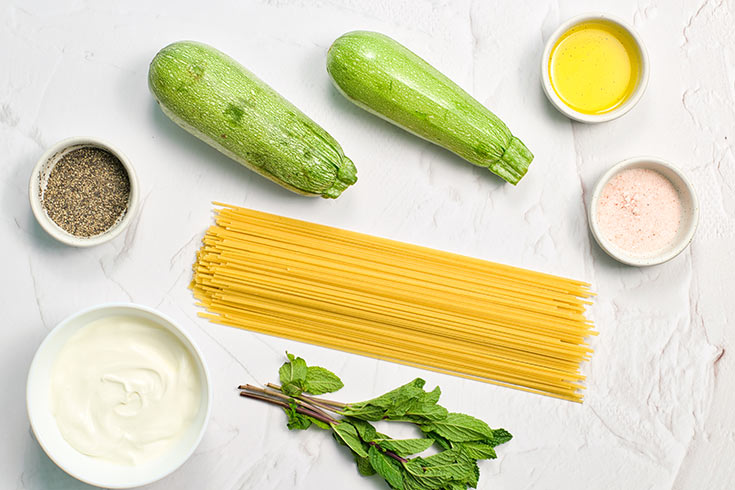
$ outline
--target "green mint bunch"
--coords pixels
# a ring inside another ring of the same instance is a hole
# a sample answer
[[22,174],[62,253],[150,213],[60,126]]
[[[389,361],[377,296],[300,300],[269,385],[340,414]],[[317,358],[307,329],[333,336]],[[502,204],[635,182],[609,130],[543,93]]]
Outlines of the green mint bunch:
[[[438,404],[441,392],[438,386],[431,391],[424,391],[425,381],[418,378],[376,398],[362,402],[346,404],[313,396],[334,392],[344,387],[342,381],[332,372],[322,367],[308,366],[303,359],[287,353],[288,360],[279,369],[280,385],[268,384],[264,389],[249,385],[240,386],[240,395],[280,405],[288,416],[287,428],[304,430],[314,425],[322,429],[330,430],[336,441],[351,450],[361,475],[367,476],[379,474],[393,490],[463,490],[476,487],[479,479],[478,460],[496,458],[495,447],[510,440],[513,436],[504,429],[492,429],[483,421],[465,414],[449,412]],[[425,437],[413,439],[394,439],[377,431],[371,423],[382,420],[414,423]],[[416,456],[434,445],[440,452],[428,457]]]

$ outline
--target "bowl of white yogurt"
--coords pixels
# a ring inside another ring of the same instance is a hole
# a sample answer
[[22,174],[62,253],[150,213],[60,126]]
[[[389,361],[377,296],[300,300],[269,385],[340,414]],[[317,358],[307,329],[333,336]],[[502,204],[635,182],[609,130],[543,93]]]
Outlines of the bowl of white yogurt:
[[212,390],[203,356],[191,337],[170,318],[154,309],[134,304],[105,304],[81,311],[64,320],[49,333],[38,349],[30,367],[27,385],[27,409],[33,433],[46,454],[68,474],[88,484],[113,489],[138,487],[158,480],[172,473],[188,459],[197,447],[206,429],[212,403]]

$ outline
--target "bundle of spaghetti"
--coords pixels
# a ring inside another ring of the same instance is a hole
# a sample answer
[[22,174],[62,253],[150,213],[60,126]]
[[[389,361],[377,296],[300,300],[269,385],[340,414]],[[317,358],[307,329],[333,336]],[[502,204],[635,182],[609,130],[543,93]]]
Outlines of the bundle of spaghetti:
[[223,204],[217,203],[216,222],[206,233],[197,256],[191,288],[199,302],[207,311],[199,314],[213,322],[472,379],[581,402],[584,377],[580,366],[593,353],[585,338],[597,334],[583,314],[592,294],[586,283],[409,244]]

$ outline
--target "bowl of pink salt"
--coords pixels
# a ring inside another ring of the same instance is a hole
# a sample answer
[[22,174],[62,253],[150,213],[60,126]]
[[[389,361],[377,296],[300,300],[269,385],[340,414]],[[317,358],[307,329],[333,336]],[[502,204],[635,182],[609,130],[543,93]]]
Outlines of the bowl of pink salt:
[[595,187],[588,209],[589,226],[596,241],[603,250],[618,261],[635,266],[648,266],[660,264],[674,258],[686,248],[692,240],[697,227],[699,208],[694,188],[686,176],[678,169],[666,161],[652,157],[639,157],[620,162],[605,173]]

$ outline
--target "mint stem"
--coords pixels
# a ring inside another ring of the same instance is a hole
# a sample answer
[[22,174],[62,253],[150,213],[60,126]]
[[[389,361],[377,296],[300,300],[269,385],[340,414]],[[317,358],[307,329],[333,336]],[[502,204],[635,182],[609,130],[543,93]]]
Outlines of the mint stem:
[[303,394],[298,396],[298,398],[314,406],[317,406],[323,409],[337,414],[341,414],[340,410],[335,407],[322,402],[318,399],[304,395]]
[[391,451],[382,449],[379,444],[373,441],[368,441],[367,444],[371,446],[375,446],[383,452],[388,456],[392,458],[401,463],[405,463],[409,460],[402,457]]
[[[329,425],[334,424],[339,422],[323,412],[319,413],[310,408],[302,405],[297,405],[295,408],[296,412],[310,416]],[[263,395],[256,392],[248,391],[241,391],[239,396],[247,397],[264,401],[286,408],[289,408],[289,404],[279,399],[267,395]],[[259,389],[254,390],[258,391]]]
[[[343,409],[347,407],[347,404],[331,400],[321,398],[317,398],[305,395],[302,394],[300,397],[310,402],[311,403],[315,403],[330,409],[334,408]],[[267,387],[280,391],[282,391],[280,385],[275,384],[271,383],[267,383]]]
[[[250,385],[241,385],[237,388],[241,390],[240,396],[247,397],[264,401],[287,408],[291,405],[283,400],[294,401],[298,404],[295,408],[296,412],[313,417],[331,426],[340,422],[317,408],[304,403],[303,401],[292,398],[279,392],[270,391]],[[376,447],[393,459],[401,463],[406,463],[408,460],[391,451],[382,449],[376,442],[368,441],[367,444]],[[267,386],[274,390],[277,385],[273,385],[269,383]],[[309,399],[312,397],[305,397]]]
[[319,408],[319,407],[302,400],[286,395],[279,391],[275,391],[275,388],[267,389],[263,389],[249,384],[239,386],[240,389],[263,394],[278,398],[287,402],[293,401],[298,405],[304,406],[308,409],[318,413],[326,418],[334,420],[331,416]]

